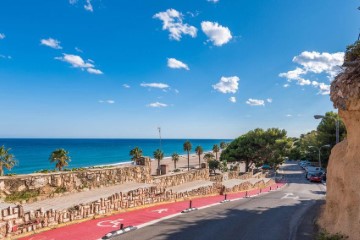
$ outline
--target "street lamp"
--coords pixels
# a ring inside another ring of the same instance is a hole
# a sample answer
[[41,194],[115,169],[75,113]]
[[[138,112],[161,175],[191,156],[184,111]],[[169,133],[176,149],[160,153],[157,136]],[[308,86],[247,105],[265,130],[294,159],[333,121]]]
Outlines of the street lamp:
[[[335,119],[336,129],[336,144],[339,143],[339,119],[337,118],[333,118]],[[314,118],[317,119],[323,119],[327,117],[323,115],[322,115],[314,115]]]
[[320,147],[312,146],[307,146],[310,148],[316,148],[318,150],[319,160],[319,167],[321,168],[322,167],[321,162],[321,149],[324,147],[330,147],[330,144],[326,144],[328,145],[324,145]]

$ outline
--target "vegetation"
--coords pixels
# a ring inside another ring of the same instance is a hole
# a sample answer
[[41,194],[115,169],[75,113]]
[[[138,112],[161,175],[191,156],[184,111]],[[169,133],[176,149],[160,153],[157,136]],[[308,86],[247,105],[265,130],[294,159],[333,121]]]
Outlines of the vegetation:
[[215,155],[212,153],[206,153],[204,156],[204,160],[209,163],[210,161],[215,160]]
[[212,172],[213,170],[214,175],[216,173],[216,169],[219,169],[220,167],[220,162],[217,160],[214,159],[209,161],[208,160],[209,168]]
[[216,144],[215,144],[212,149],[215,154],[216,157],[215,157],[217,161],[218,157],[218,153],[220,150],[219,146]]
[[333,235],[330,234],[324,231],[321,231],[316,237],[315,239],[318,240],[341,240],[348,239],[348,237],[339,233],[337,233]]
[[191,142],[187,140],[183,145],[184,152],[185,151],[187,152],[188,164],[188,172],[190,169],[190,152],[192,148],[192,146]]
[[285,160],[285,155],[292,144],[292,140],[286,137],[286,130],[281,130],[276,128],[272,128],[265,130],[258,128],[247,133],[239,137],[232,142],[230,144],[222,153],[220,158],[222,161],[226,160],[229,162],[238,162],[236,161],[244,162],[246,167],[246,171],[248,171],[250,164],[255,164],[256,166],[260,166],[264,164],[268,164],[275,169]]
[[57,187],[54,192],[55,193],[63,193],[67,191],[65,187]]
[[172,160],[174,163],[174,171],[177,169],[176,164],[179,160],[179,154],[175,153],[173,153],[172,156]]
[[153,154],[154,158],[158,161],[158,164],[159,174],[161,174],[160,166],[160,162],[164,157],[164,153],[159,149],[157,149]]
[[132,156],[131,160],[135,162],[138,159],[142,157],[143,152],[142,151],[139,147],[136,147],[130,151],[130,156]]
[[228,146],[228,144],[224,142],[221,142],[220,145],[220,149],[223,150]]
[[318,150],[315,148],[308,148],[311,146],[320,147],[329,144],[331,148],[321,148],[321,160],[324,166],[326,166],[329,158],[332,147],[336,144],[336,120],[339,120],[339,130],[340,142],[346,137],[346,129],[344,124],[340,118],[337,113],[331,112],[327,112],[319,124],[316,130],[301,135],[300,138],[293,138],[294,146],[290,151],[288,157],[291,159],[305,159],[316,162],[318,161]]
[[19,202],[23,200],[27,201],[28,200],[32,198],[34,198],[40,195],[40,191],[38,190],[23,190],[25,191],[15,192],[13,193],[7,196],[6,195],[5,201],[8,202]]
[[199,158],[199,167],[200,169],[201,161],[201,154],[203,154],[203,148],[201,146],[197,146],[195,149],[195,151]]
[[360,59],[360,40],[357,40],[355,43],[348,46],[347,46],[345,54],[345,63],[348,62],[352,62]]
[[63,167],[68,166],[68,164],[71,160],[69,156],[68,157],[69,152],[64,149],[58,149],[54,151],[53,151],[50,156],[49,158],[50,162],[54,163],[55,161],[56,165],[55,167],[60,171],[61,171]]
[[6,149],[5,146],[1,146],[0,149],[0,176],[3,176],[4,174],[4,168],[11,170],[17,163],[17,162],[14,155],[12,154],[10,154],[10,148]]

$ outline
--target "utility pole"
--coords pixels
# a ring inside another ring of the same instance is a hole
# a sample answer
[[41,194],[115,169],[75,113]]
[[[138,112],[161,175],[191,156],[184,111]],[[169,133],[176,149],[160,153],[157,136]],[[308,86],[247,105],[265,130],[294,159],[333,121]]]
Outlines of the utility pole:
[[159,135],[160,147],[160,151],[162,147],[161,139],[162,141],[161,136],[161,127],[158,127]]

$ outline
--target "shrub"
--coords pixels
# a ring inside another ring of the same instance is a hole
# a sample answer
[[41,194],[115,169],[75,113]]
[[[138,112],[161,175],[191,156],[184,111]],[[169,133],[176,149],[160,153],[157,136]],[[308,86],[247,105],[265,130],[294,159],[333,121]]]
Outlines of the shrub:
[[178,169],[175,169],[174,172],[180,172],[182,170]]
[[23,190],[25,191],[16,192],[11,194],[7,196],[6,195],[5,201],[10,202],[18,202],[24,200],[28,200],[35,197],[39,196],[40,192],[39,190]]
[[348,46],[347,45],[345,56],[345,62],[350,62],[358,60],[360,60],[360,40],[359,40],[355,42],[355,43]]
[[348,239],[348,237],[339,233],[337,233],[333,235],[330,234],[324,231],[322,231],[316,236],[316,240],[341,240]]

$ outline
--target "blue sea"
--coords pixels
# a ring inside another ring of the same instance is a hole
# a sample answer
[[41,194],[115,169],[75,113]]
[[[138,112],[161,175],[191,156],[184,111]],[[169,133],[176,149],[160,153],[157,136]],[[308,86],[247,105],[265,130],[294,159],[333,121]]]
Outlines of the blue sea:
[[[0,139],[0,146],[4,145],[7,148],[11,148],[11,152],[17,160],[19,164],[10,171],[5,170],[5,173],[14,173],[19,174],[32,173],[39,170],[46,169],[54,169],[54,164],[49,162],[49,157],[52,151],[59,148],[63,148],[68,151],[71,158],[71,162],[67,168],[74,168],[96,166],[116,164],[129,162],[131,157],[129,155],[130,150],[137,146],[143,150],[143,155],[153,158],[153,152],[160,147],[160,143],[159,139]],[[170,157],[172,153],[185,154],[183,150],[183,143],[187,140],[183,139],[162,139],[161,144],[161,148],[164,152],[165,157]],[[218,144],[223,141],[228,143],[232,140],[222,139],[188,139],[192,144],[194,153],[195,147],[199,145],[203,147],[204,151],[210,151],[214,144]]]

